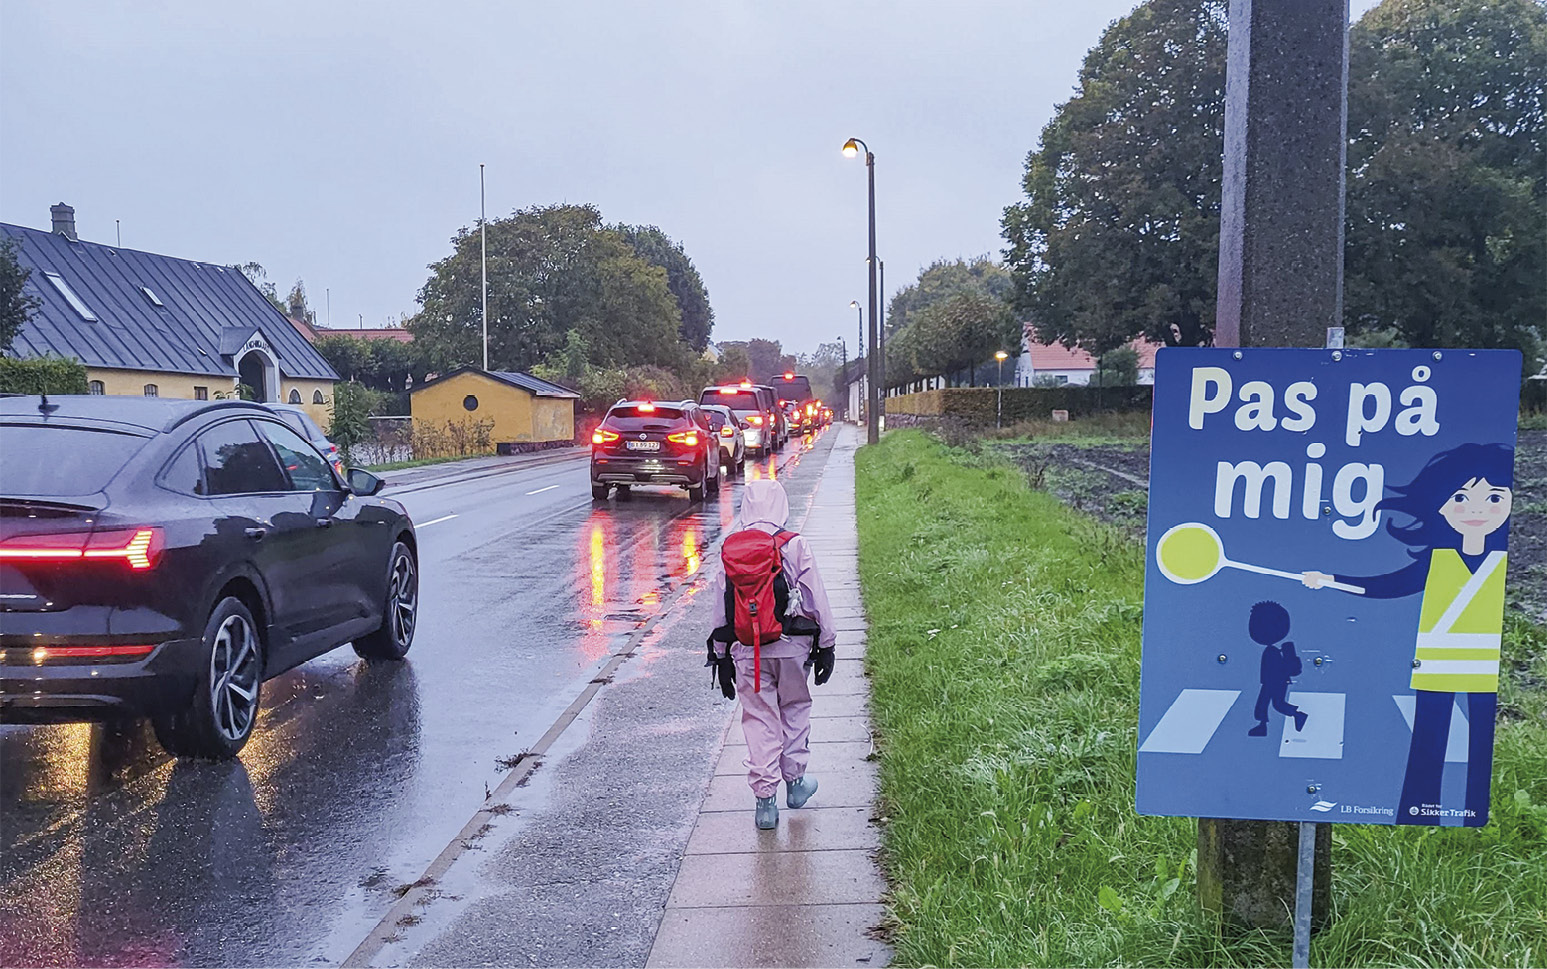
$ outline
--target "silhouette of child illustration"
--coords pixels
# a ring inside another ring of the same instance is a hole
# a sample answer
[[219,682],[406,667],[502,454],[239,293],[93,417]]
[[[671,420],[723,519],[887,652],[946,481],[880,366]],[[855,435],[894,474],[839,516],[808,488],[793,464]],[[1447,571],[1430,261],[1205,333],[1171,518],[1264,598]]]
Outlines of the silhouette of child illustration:
[[1309,716],[1287,701],[1287,691],[1292,678],[1300,674],[1303,668],[1292,642],[1283,641],[1290,631],[1290,617],[1282,605],[1273,601],[1261,601],[1252,606],[1249,617],[1249,634],[1254,641],[1264,647],[1260,667],[1260,688],[1254,711],[1257,724],[1247,732],[1250,737],[1267,737],[1268,711],[1269,705],[1282,715],[1293,718],[1297,732],[1302,730]]

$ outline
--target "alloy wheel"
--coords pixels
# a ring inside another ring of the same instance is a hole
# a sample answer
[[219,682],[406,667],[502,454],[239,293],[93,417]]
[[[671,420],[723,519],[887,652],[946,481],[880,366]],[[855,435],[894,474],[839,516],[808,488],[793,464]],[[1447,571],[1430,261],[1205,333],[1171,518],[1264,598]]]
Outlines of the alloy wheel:
[[240,742],[249,732],[256,714],[260,677],[260,663],[254,630],[242,615],[231,615],[226,618],[217,631],[211,652],[210,671],[211,708],[217,730],[227,741]]
[[394,563],[390,587],[389,611],[393,636],[399,645],[410,642],[415,628],[417,603],[417,578],[414,564],[410,556],[401,553]]

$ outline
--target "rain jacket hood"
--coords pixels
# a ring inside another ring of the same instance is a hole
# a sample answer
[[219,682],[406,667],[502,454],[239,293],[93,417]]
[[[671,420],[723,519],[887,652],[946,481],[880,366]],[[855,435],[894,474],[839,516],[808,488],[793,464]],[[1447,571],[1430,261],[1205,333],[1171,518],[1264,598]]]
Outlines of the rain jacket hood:
[[756,524],[765,524],[777,529],[785,527],[789,514],[789,503],[786,491],[779,481],[771,479],[762,479],[748,482],[744,489],[739,514],[733,530],[741,530]]

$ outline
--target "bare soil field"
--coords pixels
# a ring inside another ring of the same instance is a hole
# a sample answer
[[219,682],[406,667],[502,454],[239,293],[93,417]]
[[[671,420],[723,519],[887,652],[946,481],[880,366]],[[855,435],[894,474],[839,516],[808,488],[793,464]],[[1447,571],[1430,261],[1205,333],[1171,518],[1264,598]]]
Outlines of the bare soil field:
[[[1026,471],[1032,485],[1054,494],[1069,505],[1105,521],[1136,537],[1144,536],[1150,449],[1147,440],[1102,443],[1028,442],[985,443],[984,449],[1007,458]],[[1515,466],[1514,505],[1510,528],[1509,581],[1511,602],[1539,623],[1547,623],[1547,430],[1522,430],[1519,434]]]

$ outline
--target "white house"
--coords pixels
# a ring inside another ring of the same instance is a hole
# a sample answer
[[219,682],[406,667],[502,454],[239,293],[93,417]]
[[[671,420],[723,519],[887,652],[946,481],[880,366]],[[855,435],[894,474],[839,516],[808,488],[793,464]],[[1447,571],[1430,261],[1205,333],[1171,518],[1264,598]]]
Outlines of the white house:
[[[1091,354],[1080,348],[1070,349],[1060,343],[1044,344],[1039,341],[1031,324],[1023,325],[1023,349],[1016,366],[1016,386],[1027,387],[1049,382],[1059,385],[1088,385],[1097,371],[1097,361]],[[1149,385],[1154,383],[1155,354],[1162,345],[1140,338],[1126,344],[1138,354],[1138,384]]]

